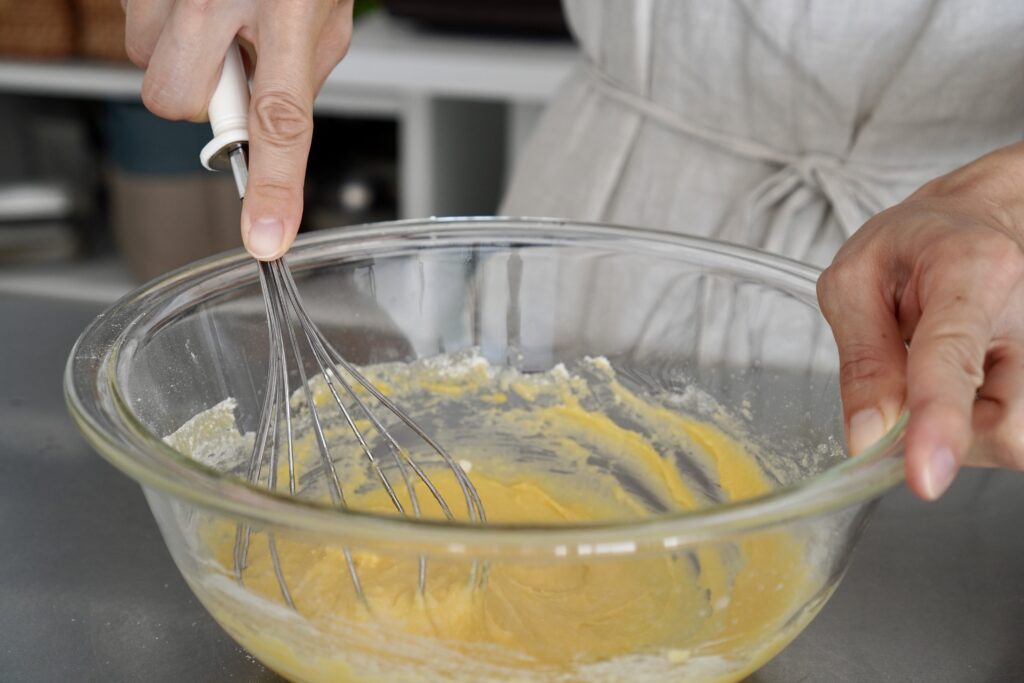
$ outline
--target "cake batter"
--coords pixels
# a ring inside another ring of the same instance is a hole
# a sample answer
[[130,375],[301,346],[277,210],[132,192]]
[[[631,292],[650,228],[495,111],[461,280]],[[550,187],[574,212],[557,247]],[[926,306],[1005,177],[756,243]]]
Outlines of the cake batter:
[[[197,542],[210,561],[211,581],[194,587],[226,629],[274,669],[300,681],[503,680],[544,681],[733,680],[764,662],[799,630],[786,622],[809,596],[802,543],[785,532],[768,532],[739,541],[671,554],[660,548],[610,557],[491,558],[484,578],[475,582],[472,557],[428,557],[425,594],[417,592],[418,559],[414,539],[406,553],[354,547],[350,551],[367,601],[357,600],[341,546],[276,532],[276,547],[295,610],[284,608],[265,532],[253,531],[244,576],[245,601],[232,569],[237,524],[218,518],[197,525]],[[598,359],[532,376],[494,368],[478,357],[468,355],[373,368],[371,379],[401,405],[414,408],[417,419],[463,464],[482,498],[490,522],[549,526],[633,520],[761,495],[773,486],[753,455],[708,419],[694,419],[652,397],[642,397],[622,384],[607,361]],[[343,424],[329,435],[351,508],[395,515],[395,511]],[[235,443],[210,437],[233,419],[227,404],[188,423],[170,442],[200,460],[226,462],[225,450],[247,455],[245,436]],[[453,476],[438,467],[430,475],[457,515],[467,518],[462,494]],[[296,446],[300,473],[314,467],[319,457],[311,433],[300,431]],[[440,518],[441,511],[421,484],[419,495],[426,516]],[[330,415],[330,394],[316,383],[315,399],[322,413]],[[302,495],[326,500],[326,488],[307,483]],[[287,468],[280,464],[278,482],[287,482]],[[300,391],[294,406],[302,414]]]

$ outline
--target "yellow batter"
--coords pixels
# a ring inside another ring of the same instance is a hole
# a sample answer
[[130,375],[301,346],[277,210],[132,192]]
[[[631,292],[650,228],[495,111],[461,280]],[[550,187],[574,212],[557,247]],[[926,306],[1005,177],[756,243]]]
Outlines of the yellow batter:
[[[797,633],[803,618],[787,623],[814,589],[799,540],[783,532],[767,532],[734,542],[673,553],[667,550],[606,557],[556,557],[491,560],[484,580],[473,582],[480,567],[467,558],[428,557],[425,595],[418,592],[416,546],[404,554],[354,547],[350,549],[367,602],[357,601],[342,547],[278,531],[274,536],[280,565],[296,610],[285,608],[266,533],[252,532],[242,586],[233,577],[236,524],[215,518],[197,525],[199,553],[208,557],[208,577],[186,575],[209,609],[240,642],[269,665],[296,681],[559,681],[736,680],[768,659]],[[375,368],[373,379],[400,404],[411,408],[470,474],[492,521],[550,525],[635,519],[759,495],[771,488],[754,457],[711,422],[688,417],[656,400],[644,399],[623,386],[605,360],[587,361],[571,372],[561,368],[533,377],[495,369],[472,357]],[[391,502],[368,470],[343,426],[331,432],[332,453],[340,462],[349,507],[394,515]],[[211,429],[225,429],[225,412],[212,411],[205,423],[199,417],[169,440],[184,451],[199,455]],[[434,468],[430,475],[459,517],[467,514],[455,478]],[[299,472],[314,467],[319,456],[310,433],[297,441]],[[442,515],[422,485],[418,488],[426,517]],[[316,401],[327,414],[331,398],[322,385],[316,385]],[[679,473],[682,459],[704,484]],[[278,466],[279,487],[288,486],[284,459]],[[309,488],[308,495],[325,498],[327,489]]]

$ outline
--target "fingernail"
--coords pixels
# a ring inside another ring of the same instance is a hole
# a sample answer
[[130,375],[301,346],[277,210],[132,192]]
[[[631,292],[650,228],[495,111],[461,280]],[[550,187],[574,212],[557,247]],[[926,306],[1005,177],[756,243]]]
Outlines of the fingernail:
[[283,238],[283,225],[279,220],[271,218],[265,218],[254,221],[250,228],[247,244],[250,251],[253,255],[262,258],[269,258],[275,255],[280,249]]
[[859,411],[852,416],[850,420],[849,447],[852,454],[859,454],[880,440],[887,432],[884,418],[878,409],[872,408]]
[[954,479],[957,469],[956,461],[951,450],[945,447],[939,447],[932,452],[925,468],[923,482],[926,495],[930,500],[936,500],[946,491]]

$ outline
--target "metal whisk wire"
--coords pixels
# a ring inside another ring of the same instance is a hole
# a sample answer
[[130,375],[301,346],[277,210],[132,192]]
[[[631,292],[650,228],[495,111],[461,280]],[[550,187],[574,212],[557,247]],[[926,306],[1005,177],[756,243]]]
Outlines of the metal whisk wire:
[[[422,517],[422,509],[416,490],[416,479],[424,485],[449,521],[455,519],[450,506],[408,448],[403,447],[356,389],[357,385],[430,447],[454,476],[465,499],[469,520],[481,523],[487,521],[483,505],[470,479],[453,458],[406,414],[336,351],[307,313],[285,260],[259,262],[259,277],[265,308],[269,339],[268,374],[255,441],[246,472],[247,480],[256,487],[263,482],[270,491],[277,491],[282,435],[286,451],[289,494],[299,495],[288,357],[292,357],[320,457],[320,464],[334,505],[347,508],[344,488],[329,447],[322,416],[317,408],[300,347],[303,339],[334,402],[396,510],[402,515]],[[240,198],[244,200],[248,178],[246,151],[250,102],[248,81],[238,42],[231,44],[207,109],[214,137],[199,154],[204,166],[212,170],[231,170]],[[364,417],[383,441],[403,482],[411,510],[407,510],[357,421]],[[237,525],[233,558],[235,577],[241,582],[248,559],[253,529],[247,524]],[[295,606],[283,572],[274,534],[267,530],[268,550],[283,600],[290,608]],[[366,599],[350,548],[343,546],[345,561],[358,599],[366,606]],[[426,562],[422,555],[419,560],[418,586],[421,596],[425,590]],[[474,564],[470,575],[474,585],[487,575]]]
[[[283,431],[290,495],[298,492],[288,357],[292,357],[332,501],[341,508],[347,507],[344,489],[325,433],[324,418],[317,407],[303,359],[300,339],[304,341],[329,394],[395,509],[404,516],[422,517],[423,513],[415,481],[421,482],[449,521],[456,519],[448,502],[409,449],[402,445],[359,393],[358,386],[416,435],[438,457],[454,477],[465,500],[468,520],[483,524],[487,518],[480,496],[464,470],[451,455],[333,347],[305,309],[290,270],[283,258],[268,262],[259,262],[259,276],[268,328],[269,350],[268,374],[261,414],[247,472],[248,481],[255,486],[265,480],[267,488],[276,492]],[[400,476],[412,510],[407,510],[357,421],[364,417],[384,444]],[[245,524],[237,525],[234,552],[234,574],[242,582],[251,543],[252,528]],[[283,601],[290,607],[295,607],[280,561],[275,536],[267,531],[268,551]],[[244,197],[247,175],[244,147],[240,145],[228,152],[240,195]],[[351,550],[346,546],[341,547],[357,599],[369,609]],[[417,585],[420,594],[424,594],[426,581],[426,559],[420,555]],[[474,563],[469,580],[476,586],[485,573]]]

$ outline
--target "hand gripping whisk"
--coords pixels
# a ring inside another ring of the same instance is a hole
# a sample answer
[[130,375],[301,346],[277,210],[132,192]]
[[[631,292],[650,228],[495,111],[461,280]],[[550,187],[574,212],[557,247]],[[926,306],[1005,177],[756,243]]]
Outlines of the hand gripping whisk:
[[[259,277],[264,301],[269,337],[269,369],[256,436],[247,471],[249,483],[277,490],[279,457],[287,457],[288,492],[296,496],[298,485],[294,447],[293,415],[288,357],[294,361],[332,502],[346,508],[345,492],[325,433],[328,419],[342,419],[354,435],[363,454],[399,514],[421,517],[421,508],[415,488],[415,479],[423,484],[448,520],[455,519],[450,506],[408,448],[401,445],[367,403],[369,399],[391,413],[425,444],[453,474],[464,497],[470,521],[480,523],[487,521],[483,505],[469,477],[447,452],[371,382],[335,350],[308,314],[284,258],[259,263]],[[246,155],[249,90],[238,46],[233,44],[227,55],[220,80],[208,107],[214,137],[200,153],[204,166],[212,170],[232,170],[240,197],[244,199],[248,176]],[[311,355],[338,412],[324,415],[316,406],[303,360],[302,348]],[[376,432],[407,493],[409,505],[403,505],[388,474],[357,423],[364,420]],[[242,582],[252,533],[250,526],[238,524],[234,552],[234,575]],[[294,608],[272,533],[267,532],[268,550],[284,603]],[[351,552],[346,546],[343,553],[356,595],[365,606],[366,600]],[[418,588],[421,595],[425,591],[426,561],[419,557]],[[360,397],[359,386],[369,397]],[[471,580],[476,581],[476,566]]]

